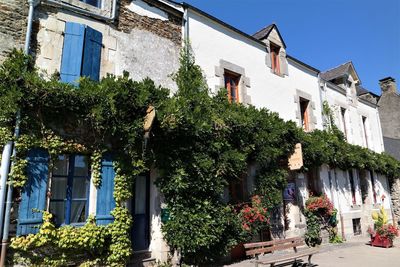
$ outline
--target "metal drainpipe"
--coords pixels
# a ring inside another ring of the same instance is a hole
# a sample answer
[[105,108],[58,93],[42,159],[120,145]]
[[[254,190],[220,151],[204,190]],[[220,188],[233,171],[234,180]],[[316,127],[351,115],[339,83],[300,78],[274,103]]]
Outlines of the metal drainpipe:
[[[5,263],[7,248],[9,232],[10,217],[10,213],[12,204],[12,190],[13,192],[12,182],[8,183],[7,197],[4,218],[4,225],[2,240],[2,245],[0,259],[0,267],[4,267]],[[35,4],[37,4],[35,0],[28,0],[29,8],[28,13],[27,30],[26,34],[24,50],[25,54],[29,54],[30,41],[31,37],[32,29],[33,17]],[[10,163],[12,158],[15,158],[17,152],[16,149],[15,142],[12,151],[12,156],[10,159],[9,153],[7,159],[5,160],[4,169],[7,169],[4,176],[2,175],[1,179],[7,181],[8,179],[9,169]],[[16,124],[14,132],[14,137],[16,141],[20,134],[21,111],[18,109],[16,117]],[[0,204],[3,208],[4,204],[4,199],[0,199]],[[0,221],[3,222],[3,215],[1,212],[0,217]],[[11,145],[6,148],[11,149],[13,143],[8,141]],[[3,226],[0,222],[0,231]],[[13,162],[11,166],[15,163]]]
[[96,14],[90,11],[64,3],[59,0],[42,0],[43,2],[48,3],[57,7],[59,7],[74,11],[75,12],[85,15],[98,19],[112,22],[115,20],[116,16],[117,2],[119,0],[113,0],[111,16],[107,16]]

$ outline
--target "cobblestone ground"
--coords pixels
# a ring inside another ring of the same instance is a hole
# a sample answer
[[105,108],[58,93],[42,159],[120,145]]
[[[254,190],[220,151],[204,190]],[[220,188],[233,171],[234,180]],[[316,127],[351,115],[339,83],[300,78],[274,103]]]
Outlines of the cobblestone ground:
[[[400,240],[396,240],[394,247],[388,249],[376,247],[372,247],[366,244],[369,240],[366,238],[354,238],[342,244],[334,245],[328,244],[324,245],[320,248],[320,252],[312,257],[312,262],[318,266],[323,267],[371,267],[400,267]],[[250,259],[240,262],[224,266],[235,267],[253,267],[255,264],[250,263]]]

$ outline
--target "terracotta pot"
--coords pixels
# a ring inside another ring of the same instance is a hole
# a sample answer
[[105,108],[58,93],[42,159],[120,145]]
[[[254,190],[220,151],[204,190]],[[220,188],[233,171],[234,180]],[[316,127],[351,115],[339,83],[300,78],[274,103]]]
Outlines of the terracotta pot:
[[388,248],[393,246],[393,241],[386,237],[380,236],[379,234],[375,234],[375,236],[371,236],[371,244],[372,246]]

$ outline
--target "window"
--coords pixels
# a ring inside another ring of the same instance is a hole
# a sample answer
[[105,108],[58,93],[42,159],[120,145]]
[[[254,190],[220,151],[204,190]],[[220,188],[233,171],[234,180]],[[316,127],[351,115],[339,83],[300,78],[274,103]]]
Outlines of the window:
[[356,192],[354,176],[353,175],[353,171],[351,170],[348,171],[349,178],[350,188],[352,200],[352,204],[355,205],[356,203]]
[[279,76],[280,72],[280,64],[279,55],[280,47],[272,43],[270,43],[271,59],[271,66],[273,73],[278,74]]
[[319,173],[319,169],[318,168],[314,168],[307,172],[307,189],[310,195],[315,195],[313,196],[320,195],[321,195],[322,191],[321,181],[320,180]]
[[229,72],[225,72],[224,74],[225,82],[225,86],[228,92],[228,98],[230,102],[239,102],[239,89],[240,75]]
[[375,188],[375,179],[373,171],[370,171],[371,183],[372,190],[373,196],[373,203],[376,204],[377,202],[377,196]]
[[84,223],[87,217],[88,211],[89,177],[89,170],[86,156],[78,155],[60,155],[55,163],[52,175],[51,187],[50,212],[54,215],[55,219],[56,225],[69,224]]
[[345,108],[341,108],[340,110],[341,112],[341,116],[342,122],[343,132],[346,139],[347,139],[347,129],[346,114],[346,110]]
[[60,71],[61,81],[68,83],[77,84],[77,80],[82,76],[86,76],[93,80],[99,80],[101,58],[102,40],[102,34],[99,32],[85,25],[77,23],[66,22],[63,48]]
[[359,218],[354,218],[356,219],[352,219],[353,229],[354,236],[355,235],[361,235],[362,231],[361,230],[361,219]]
[[365,141],[365,145],[368,149],[368,138],[367,131],[366,122],[367,118],[363,116],[362,117],[362,128],[364,136],[363,137]]
[[300,108],[301,124],[304,131],[308,131],[310,130],[309,125],[309,115],[308,113],[309,101],[305,99],[301,98],[300,99]]
[[[48,152],[43,149],[33,149],[28,151],[27,158],[28,164],[26,169],[27,177],[27,181],[21,193],[21,200],[18,211],[17,236],[37,233],[42,220],[42,214],[34,210],[46,210],[53,213],[56,225],[70,224],[77,226],[81,225],[85,222],[88,215],[89,207],[89,197],[90,179],[88,161],[88,157],[81,155],[61,155],[54,159],[54,167],[49,176],[49,167],[50,157]],[[95,215],[97,225],[105,225],[113,222],[114,218],[110,213],[115,207],[115,201],[113,197],[115,172],[113,166],[112,157],[110,153],[105,153],[102,158],[101,177],[101,184],[96,193],[97,197],[92,203],[97,207]]]
[[101,4],[101,0],[80,0],[80,1],[99,8],[102,6],[100,6]]

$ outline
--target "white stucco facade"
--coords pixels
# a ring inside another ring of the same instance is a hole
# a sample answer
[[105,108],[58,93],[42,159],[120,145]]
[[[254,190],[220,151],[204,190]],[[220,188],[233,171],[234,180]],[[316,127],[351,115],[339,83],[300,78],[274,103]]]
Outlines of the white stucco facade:
[[[309,101],[308,114],[309,131],[324,128],[324,118],[322,114],[322,104],[326,101],[333,111],[335,123],[339,129],[346,133],[347,141],[352,144],[362,146],[379,153],[384,151],[383,142],[377,106],[357,97],[356,86],[358,79],[354,71],[347,76],[351,83],[348,87],[343,87],[321,79],[319,71],[291,57],[280,58],[282,64],[286,64],[287,70],[278,74],[272,71],[270,63],[270,43],[277,44],[286,56],[286,47],[276,27],[271,30],[268,36],[260,41],[231,27],[204,13],[189,8],[186,28],[196,62],[202,69],[213,94],[225,86],[224,73],[234,73],[240,78],[239,87],[239,102],[253,105],[259,108],[266,108],[277,113],[285,120],[291,120],[296,122],[298,126],[302,126],[302,117],[300,113],[300,99]],[[338,226],[339,232],[345,239],[360,233],[357,229],[361,228],[361,234],[366,235],[368,226],[373,224],[371,216],[372,211],[377,210],[382,204],[387,211],[391,218],[390,192],[387,177],[364,170],[353,170],[345,171],[337,169],[331,169],[325,165],[316,170],[320,193],[324,193],[330,198],[338,212]],[[301,211],[307,198],[310,194],[308,186],[311,178],[308,173],[296,173],[295,182],[298,196],[296,203],[290,202],[285,204],[288,211],[285,215],[287,223],[284,236],[302,235],[305,230],[305,219]],[[342,117],[342,109],[346,110]]]

